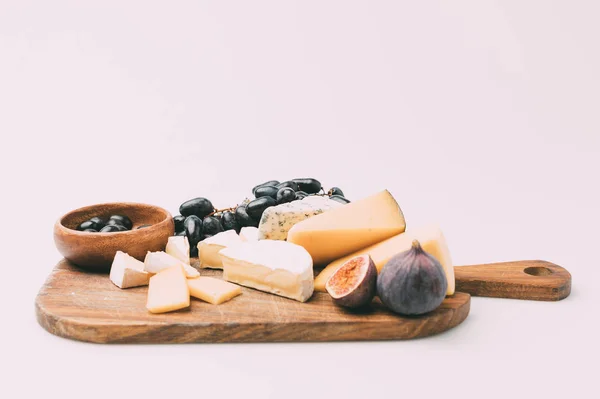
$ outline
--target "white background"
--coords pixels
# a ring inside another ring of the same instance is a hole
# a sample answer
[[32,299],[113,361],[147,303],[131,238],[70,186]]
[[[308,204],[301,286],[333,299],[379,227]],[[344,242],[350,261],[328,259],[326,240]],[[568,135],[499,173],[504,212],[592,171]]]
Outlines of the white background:
[[[433,1],[429,2],[351,1],[124,2],[0,1],[0,110],[3,262],[0,396],[82,398],[135,397],[256,397],[260,398],[355,397],[594,397],[598,392],[596,366],[600,353],[597,300],[600,210],[600,52],[599,3],[595,1]],[[315,176],[326,186],[339,185],[353,200],[387,187],[398,200],[411,226],[438,221],[445,232],[456,265],[539,258],[562,265],[573,273],[573,292],[568,299],[555,303],[473,298],[470,317],[456,329],[435,337],[413,341],[360,343],[142,346],[103,346],[76,342],[51,336],[36,324],[33,305],[36,293],[60,256],[52,241],[52,225],[58,217],[73,208],[106,201],[139,201],[164,206],[175,214],[182,200],[206,195],[218,206],[234,205],[262,180]]]

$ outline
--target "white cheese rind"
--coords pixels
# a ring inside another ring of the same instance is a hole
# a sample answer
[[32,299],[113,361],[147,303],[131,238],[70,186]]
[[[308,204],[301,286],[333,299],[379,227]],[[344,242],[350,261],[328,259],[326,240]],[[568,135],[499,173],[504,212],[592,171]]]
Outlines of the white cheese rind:
[[114,258],[111,266],[109,278],[116,286],[123,289],[140,286],[148,285],[150,274],[144,270],[144,263],[121,251],[117,251]]
[[259,232],[258,228],[251,226],[247,226],[241,228],[239,235],[243,242],[251,242],[258,241],[259,239]]
[[243,242],[234,230],[228,230],[219,233],[198,243],[197,248],[198,246],[199,267],[202,268],[223,269],[222,261],[218,251],[228,247],[237,245]]
[[168,240],[165,250],[166,253],[180,260],[186,264],[190,265],[190,257],[189,255],[190,251],[190,247],[189,242],[186,236],[170,236]]
[[219,251],[223,262],[223,278],[228,281],[267,292],[304,302],[312,296],[314,289],[314,280],[312,259],[304,248],[284,241],[268,240],[253,241]]
[[144,262],[144,268],[147,272],[155,274],[163,270],[174,266],[181,265],[185,271],[186,277],[190,278],[194,278],[199,276],[199,272],[195,268],[168,254],[165,252],[160,251],[156,252],[147,252]]
[[258,232],[258,238],[261,240],[267,239],[272,240],[286,240],[289,231],[295,224],[335,208],[344,205],[326,197],[320,196],[310,196],[303,199],[267,208],[264,212],[259,223]]

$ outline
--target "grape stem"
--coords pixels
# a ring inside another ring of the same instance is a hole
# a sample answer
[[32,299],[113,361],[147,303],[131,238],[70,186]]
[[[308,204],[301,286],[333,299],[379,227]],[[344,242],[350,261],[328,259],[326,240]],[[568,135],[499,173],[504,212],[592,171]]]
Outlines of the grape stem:
[[227,211],[235,211],[236,207],[237,209],[237,204],[235,207],[232,207],[220,209],[216,209],[211,213],[207,216],[211,216],[217,213],[221,213]]

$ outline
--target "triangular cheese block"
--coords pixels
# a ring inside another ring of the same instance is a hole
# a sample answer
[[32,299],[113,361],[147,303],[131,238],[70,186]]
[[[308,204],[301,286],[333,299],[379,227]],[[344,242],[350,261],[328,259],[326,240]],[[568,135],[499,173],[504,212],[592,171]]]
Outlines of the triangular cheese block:
[[372,196],[358,200],[305,220],[293,226],[288,233],[288,241],[303,246],[312,256],[314,265],[321,265],[368,246],[403,232],[406,226],[403,214],[396,201],[388,191],[384,190]]
[[109,276],[111,281],[117,286],[122,289],[146,285],[148,285],[150,274],[144,270],[144,263],[121,251],[117,251],[113,260]]

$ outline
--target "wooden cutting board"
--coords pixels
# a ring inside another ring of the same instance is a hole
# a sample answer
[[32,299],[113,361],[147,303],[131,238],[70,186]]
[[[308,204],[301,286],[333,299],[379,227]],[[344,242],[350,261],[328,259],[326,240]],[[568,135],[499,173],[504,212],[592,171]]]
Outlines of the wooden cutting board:
[[[85,272],[63,259],[54,269],[37,296],[35,304],[39,324],[54,335],[94,343],[157,343],[335,341],[408,339],[429,336],[453,328],[466,319],[470,308],[470,294],[461,292],[446,298],[439,308],[425,315],[416,317],[403,317],[389,311],[376,299],[368,309],[352,311],[334,305],[328,294],[316,292],[308,302],[303,303],[243,287],[243,294],[221,305],[212,305],[193,298],[189,309],[163,314],[151,314],[145,309],[147,286],[122,290],[113,285],[106,274]],[[547,263],[519,262],[501,265],[496,274],[490,272],[496,265],[481,265],[478,273],[467,273],[465,280],[461,277],[470,267],[457,268],[457,288],[470,290],[477,295],[516,297],[510,293],[516,291],[522,299],[560,299],[570,293],[570,276],[563,268]],[[523,273],[524,267],[548,268],[549,274],[536,269],[539,275]],[[202,269],[201,274],[220,278],[220,271]],[[526,286],[532,286],[534,295],[527,295]],[[568,274],[568,289],[564,284]]]

